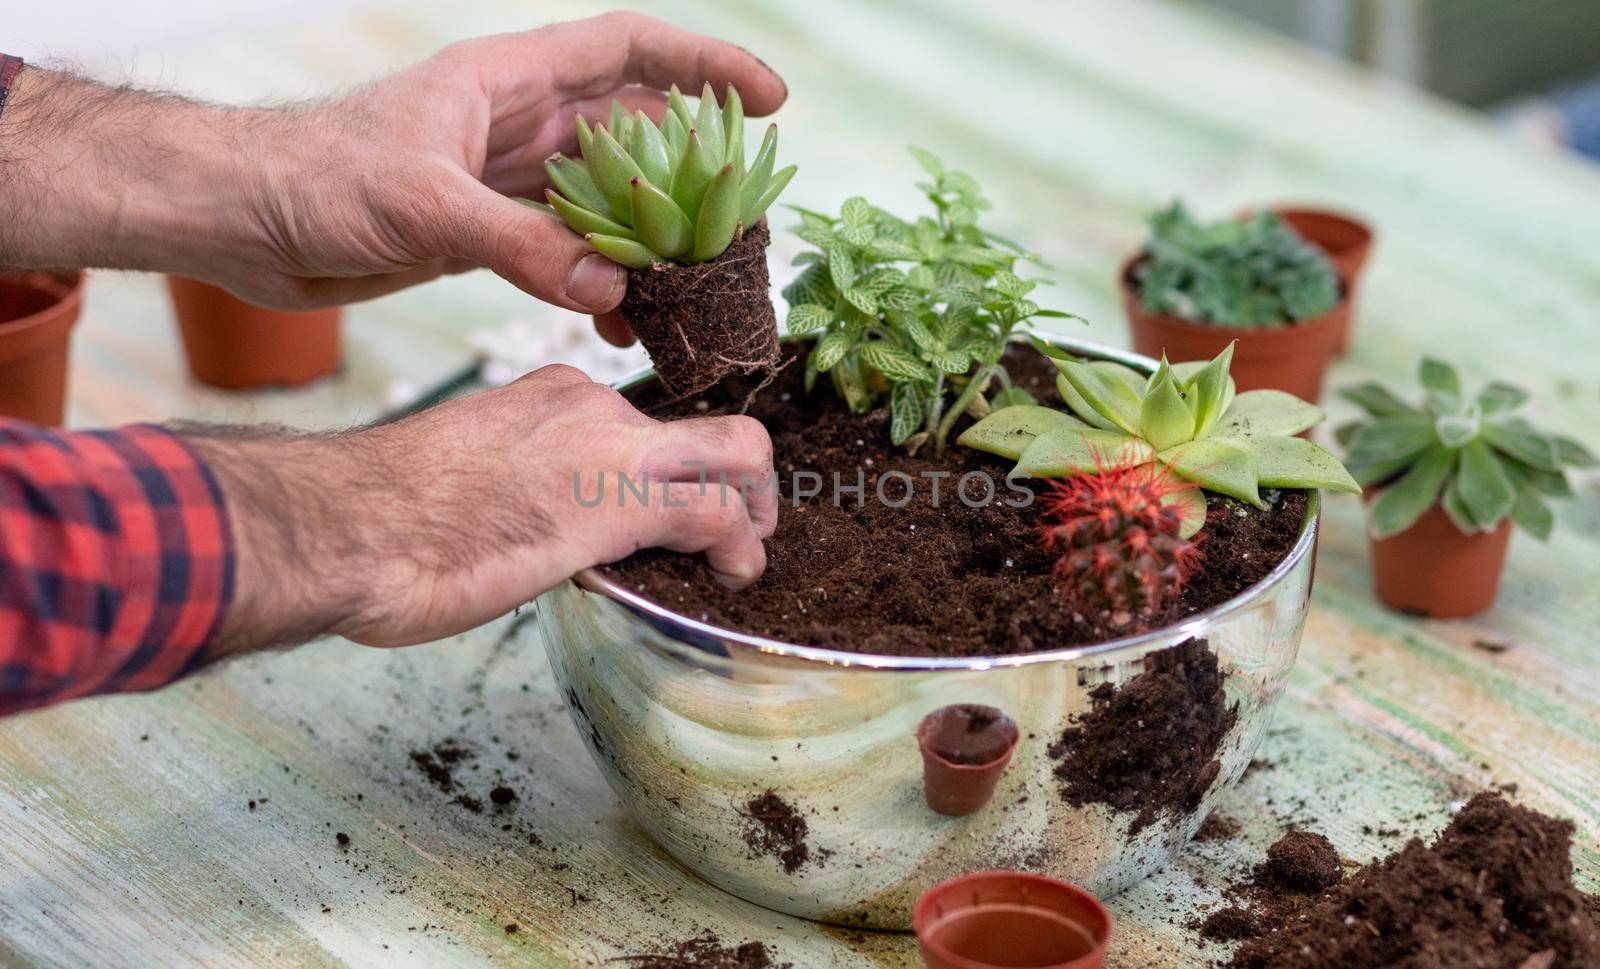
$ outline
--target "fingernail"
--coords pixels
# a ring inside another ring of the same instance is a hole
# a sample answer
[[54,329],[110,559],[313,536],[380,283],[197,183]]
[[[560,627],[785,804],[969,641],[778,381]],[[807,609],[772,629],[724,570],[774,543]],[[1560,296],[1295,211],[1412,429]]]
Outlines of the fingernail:
[[598,253],[592,253],[583,257],[574,267],[568,277],[565,286],[565,293],[570,300],[584,308],[593,309],[608,309],[615,301],[612,297],[623,283],[625,270]]

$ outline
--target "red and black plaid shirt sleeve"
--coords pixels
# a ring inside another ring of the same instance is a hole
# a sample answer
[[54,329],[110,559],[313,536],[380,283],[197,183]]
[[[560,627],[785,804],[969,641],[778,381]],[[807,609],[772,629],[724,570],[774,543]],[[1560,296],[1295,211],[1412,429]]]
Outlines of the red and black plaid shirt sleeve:
[[89,694],[155,689],[203,665],[233,595],[234,559],[228,520],[215,479],[196,454],[172,433],[150,424],[96,432],[52,432],[14,421],[0,420],[0,716]]

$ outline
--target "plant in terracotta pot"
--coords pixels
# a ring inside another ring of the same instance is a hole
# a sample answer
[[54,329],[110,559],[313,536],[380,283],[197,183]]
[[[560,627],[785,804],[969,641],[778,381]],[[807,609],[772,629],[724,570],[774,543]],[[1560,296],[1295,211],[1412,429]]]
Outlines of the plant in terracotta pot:
[[1275,213],[1258,213],[1235,220],[1201,223],[1178,201],[1150,217],[1151,232],[1142,250],[1123,264],[1119,279],[1136,351],[1180,361],[1211,358],[1231,343],[1238,342],[1232,372],[1242,390],[1279,389],[1313,402],[1320,398],[1323,376],[1348,319],[1349,305],[1343,281],[1322,251],[1304,241]]
[[46,426],[60,426],[64,416],[71,330],[79,316],[85,276],[79,272],[12,271],[0,273],[0,415]]
[[1280,205],[1271,209],[1300,237],[1323,251],[1338,273],[1346,289],[1349,311],[1340,318],[1335,343],[1335,351],[1341,354],[1347,349],[1360,298],[1362,274],[1374,242],[1374,232],[1369,224],[1355,215],[1325,208],[1299,205]]
[[730,85],[720,106],[708,83],[696,109],[691,109],[675,86],[669,94],[669,106],[659,127],[641,111],[630,114],[614,101],[609,123],[591,126],[580,114],[576,120],[581,159],[554,156],[544,163],[553,186],[546,195],[554,212],[598,251],[631,271],[621,311],[649,354],[664,385],[680,396],[700,392],[731,373],[771,373],[779,359],[775,316],[770,302],[765,250],[770,237],[761,217],[794,176],[794,165],[775,171],[777,128],[772,124],[747,168],[745,161],[743,108],[737,91]]
[[188,366],[193,376],[204,384],[232,390],[303,386],[334,371],[340,360],[342,311],[336,307],[305,311],[276,310],[249,303],[216,286],[184,277],[168,276],[167,281],[180,330]]
[[1543,540],[1553,531],[1554,516],[1544,499],[1572,495],[1565,469],[1594,467],[1595,457],[1571,437],[1541,433],[1517,413],[1529,396],[1522,389],[1496,381],[1469,395],[1455,367],[1435,359],[1424,359],[1418,368],[1423,400],[1413,405],[1375,382],[1344,389],[1342,395],[1364,409],[1369,417],[1340,427],[1337,436],[1348,452],[1348,464],[1355,479],[1375,489],[1370,508],[1374,584],[1379,598],[1394,609],[1441,618],[1470,616],[1489,608],[1495,596],[1514,524]]
[[[890,441],[914,452],[930,442],[935,455],[942,455],[952,429],[964,413],[985,414],[997,403],[1032,399],[1014,386],[1001,360],[1010,336],[1029,319],[1071,315],[1041,308],[1029,297],[1040,281],[1020,278],[1015,272],[1020,261],[1040,262],[1037,256],[978,227],[979,213],[990,207],[975,179],[963,171],[948,170],[932,153],[912,146],[911,152],[932,181],[919,183],[934,213],[906,221],[858,197],[846,199],[837,218],[805,210],[795,233],[817,249],[797,257],[807,270],[783,292],[791,306],[786,325],[793,336],[821,334],[806,358],[806,386],[810,390],[819,374],[828,373],[838,394],[853,411],[866,412],[887,401],[890,409]],[[999,386],[993,402],[984,394]]]

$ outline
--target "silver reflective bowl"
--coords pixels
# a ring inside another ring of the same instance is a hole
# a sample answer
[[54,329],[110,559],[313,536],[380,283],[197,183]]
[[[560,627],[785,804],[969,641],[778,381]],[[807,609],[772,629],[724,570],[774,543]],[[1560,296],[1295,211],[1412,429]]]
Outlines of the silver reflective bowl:
[[[1024,868],[1074,882],[1105,898],[1139,881],[1181,847],[1242,774],[1258,746],[1296,656],[1309,604],[1318,503],[1314,493],[1296,546],[1269,576],[1234,599],[1166,629],[1089,646],[1009,656],[960,659],[857,654],[780,642],[712,626],[648,601],[592,569],[540,596],[536,612],[555,675],[575,724],[610,784],[651,836],[686,867],[733,895],[782,912],[837,923],[905,930],[917,895],[940,880],[995,867]],[[1121,684],[1142,673],[1149,655],[1195,638],[1206,639],[1219,658],[1227,701],[1238,714],[1215,755],[1221,769],[1193,811],[1159,819],[1132,835],[1134,816],[1095,802],[1076,807],[1063,802],[1048,747],[1090,707],[1089,691],[1104,683]],[[941,706],[975,702],[1000,708],[1020,724],[1021,739],[989,805],[965,817],[946,817],[925,806],[922,758],[914,734],[922,717]],[[805,818],[809,860],[788,872],[779,857],[752,849],[750,800],[771,789]],[[1121,361],[1149,372],[1152,360],[1087,342],[1062,338],[1058,343],[1075,354]]]

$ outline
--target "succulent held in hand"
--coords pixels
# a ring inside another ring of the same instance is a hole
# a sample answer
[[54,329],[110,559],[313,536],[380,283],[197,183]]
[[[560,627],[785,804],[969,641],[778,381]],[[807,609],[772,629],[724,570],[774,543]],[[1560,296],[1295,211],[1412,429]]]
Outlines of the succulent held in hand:
[[1153,465],[1093,472],[1055,483],[1045,500],[1045,548],[1060,552],[1053,571],[1064,597],[1076,611],[1107,629],[1119,630],[1151,619],[1180,594],[1201,556],[1197,544],[1183,536],[1181,512],[1170,498],[1188,487]]
[[1150,377],[1112,361],[1081,361],[1055,348],[1036,344],[1058,367],[1057,388],[1071,413],[1028,404],[1001,408],[964,431],[957,443],[1017,460],[1013,475],[1038,478],[1068,477],[1130,467],[1158,466],[1195,487],[1171,497],[1182,506],[1185,536],[1194,534],[1204,524],[1203,488],[1265,508],[1260,488],[1322,488],[1359,493],[1360,487],[1334,454],[1296,435],[1323,420],[1322,410],[1280,390],[1237,391],[1229,374],[1232,345],[1212,360],[1161,365]]
[[1529,398],[1525,391],[1501,382],[1490,382],[1474,395],[1465,394],[1459,372],[1449,364],[1434,359],[1423,359],[1417,376],[1425,392],[1420,406],[1407,403],[1378,383],[1366,383],[1343,390],[1341,395],[1364,409],[1371,418],[1340,426],[1336,436],[1347,449],[1349,470],[1361,484],[1384,486],[1371,508],[1371,530],[1377,539],[1404,532],[1437,503],[1459,530],[1468,534],[1491,531],[1507,518],[1542,540],[1553,531],[1553,514],[1543,499],[1572,495],[1565,469],[1594,467],[1595,457],[1571,437],[1543,434],[1515,413]]
[[592,129],[581,115],[576,118],[581,160],[555,154],[544,165],[553,187],[545,195],[555,212],[598,251],[623,266],[640,270],[665,261],[689,264],[715,259],[759,219],[795,174],[795,165],[774,172],[777,136],[776,125],[770,125],[750,167],[744,166],[744,117],[739,94],[730,84],[720,107],[708,83],[694,112],[674,85],[669,94],[669,106],[659,127],[640,110],[631,115],[615,101],[608,124],[596,124]]
[[1143,309],[1192,321],[1237,327],[1266,327],[1316,317],[1335,307],[1342,294],[1337,272],[1320,249],[1303,241],[1278,215],[1263,212],[1241,220],[1224,220],[1202,224],[1177,201],[1150,217],[1151,234],[1144,248],[1149,257],[1134,271]]

